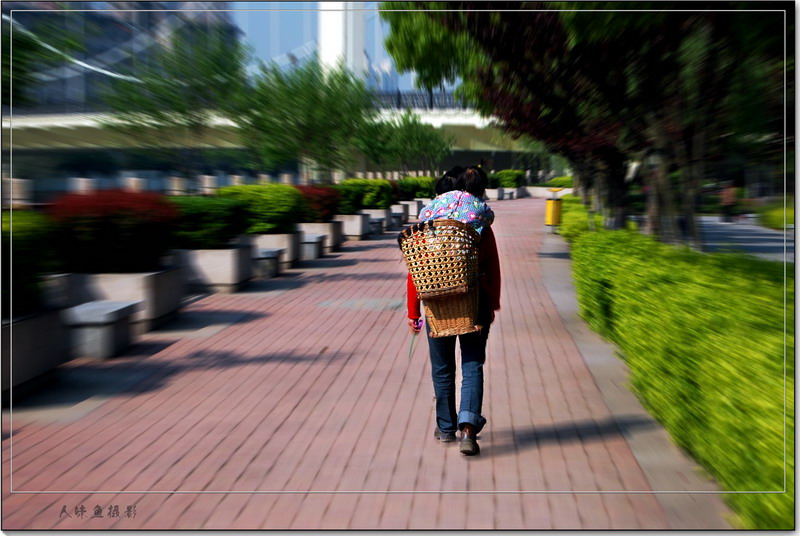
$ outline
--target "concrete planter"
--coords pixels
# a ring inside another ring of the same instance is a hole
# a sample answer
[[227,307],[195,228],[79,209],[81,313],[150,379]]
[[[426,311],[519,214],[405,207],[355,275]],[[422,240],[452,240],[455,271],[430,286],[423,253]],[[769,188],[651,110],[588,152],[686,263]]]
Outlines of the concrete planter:
[[187,273],[186,282],[187,290],[194,291],[210,291],[227,293],[239,291],[253,276],[252,250],[250,245],[239,245],[232,248],[220,249],[186,250],[178,250],[178,256]]
[[414,200],[410,201],[402,201],[399,203],[408,206],[408,219],[414,221],[418,219],[419,212],[424,206],[422,202],[418,200]]
[[394,217],[399,215],[401,224],[405,223],[409,221],[409,206],[406,204],[400,203],[391,206],[391,211]]
[[527,197],[529,197],[529,195],[526,187],[517,187],[516,190],[516,197],[517,199]]
[[142,302],[140,309],[133,315],[132,320],[135,333],[142,333],[160,327],[176,317],[182,301],[185,276],[183,268],[179,265],[158,271],[137,273],[68,274],[59,277],[59,283],[67,297],[66,301],[69,306],[97,300],[128,301]]
[[356,241],[363,240],[369,233],[370,226],[369,223],[370,219],[368,215],[364,214],[355,214],[351,215],[334,215],[334,221],[341,221],[343,226],[342,231],[346,239]]
[[392,227],[392,212],[390,208],[385,209],[362,209],[360,213],[369,215],[371,220],[378,220],[383,219],[383,222],[381,226],[381,232],[385,232]]
[[501,187],[496,189],[487,189],[485,194],[489,200],[495,201],[504,200],[504,188]]
[[[548,187],[538,187],[530,186],[526,188],[529,196],[536,198],[544,198],[549,199],[553,197],[553,192],[550,192]],[[565,195],[573,193],[573,188],[565,188],[560,191],[556,193],[556,197],[559,198]]]
[[7,402],[12,389],[15,398],[32,390],[43,380],[45,375],[69,359],[69,344],[68,331],[61,321],[60,310],[52,309],[2,324],[2,387],[4,403]]
[[338,251],[344,240],[344,232],[343,234],[344,222],[335,220],[330,222],[318,223],[302,223],[298,224],[299,230],[305,234],[317,234],[326,235],[323,244],[323,249],[325,253],[329,253],[333,251]]
[[300,231],[296,231],[291,233],[277,234],[258,234],[250,236],[250,242],[254,250],[279,248],[284,250],[279,257],[279,261],[282,271],[295,266],[300,257],[301,241],[302,235]]

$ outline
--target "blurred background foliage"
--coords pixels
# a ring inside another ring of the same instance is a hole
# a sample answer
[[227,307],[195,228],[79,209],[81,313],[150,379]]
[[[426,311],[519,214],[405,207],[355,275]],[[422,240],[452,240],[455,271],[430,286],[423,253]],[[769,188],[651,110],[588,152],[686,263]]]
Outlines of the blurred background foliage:
[[[711,169],[746,146],[748,155],[782,169],[784,130],[783,74],[787,75],[787,117],[793,117],[793,62],[783,63],[783,12],[750,12],[765,6],[745,3],[716,3],[714,11],[687,12],[677,3],[659,2],[657,12],[649,2],[493,2],[489,11],[482,2],[389,2],[381,15],[392,27],[385,45],[401,69],[415,70],[420,87],[432,88],[448,82],[460,81],[459,92],[481,111],[496,116],[505,132],[535,140],[549,152],[566,157],[585,203],[604,215],[606,228],[623,228],[627,206],[626,161],[644,162],[638,173],[648,191],[646,231],[668,243],[685,241],[701,250],[702,238],[695,222],[697,199]],[[793,192],[793,169],[786,169],[789,190]],[[789,17],[787,32],[792,37],[795,23]],[[678,219],[684,220],[686,233],[679,232]],[[668,178],[675,172],[680,179],[674,183]]]

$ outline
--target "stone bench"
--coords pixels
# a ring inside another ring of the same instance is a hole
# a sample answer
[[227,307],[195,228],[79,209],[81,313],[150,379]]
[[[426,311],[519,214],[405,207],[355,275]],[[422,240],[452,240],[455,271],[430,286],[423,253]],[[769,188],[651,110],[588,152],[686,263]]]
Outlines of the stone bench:
[[323,246],[325,235],[319,234],[304,234],[302,239],[300,259],[305,261],[318,259],[323,256]]
[[62,314],[62,322],[70,328],[70,333],[72,350],[76,357],[88,357],[98,359],[105,359],[117,355],[126,349],[131,343],[131,317],[141,307],[142,301],[120,301],[98,300],[85,303],[65,309]]
[[284,252],[285,248],[265,248],[263,249],[254,250],[253,262],[254,264],[254,276],[262,278],[270,278],[278,276],[281,270],[280,262],[280,257]]

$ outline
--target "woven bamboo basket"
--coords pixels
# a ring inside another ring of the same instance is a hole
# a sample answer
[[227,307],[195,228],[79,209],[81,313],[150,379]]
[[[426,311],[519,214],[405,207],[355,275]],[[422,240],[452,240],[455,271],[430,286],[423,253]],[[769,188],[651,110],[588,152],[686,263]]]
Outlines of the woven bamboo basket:
[[478,289],[472,289],[467,292],[449,296],[424,300],[425,313],[433,337],[442,337],[467,334],[476,331],[475,326],[477,320],[478,306]]
[[423,300],[466,293],[477,286],[478,270],[478,248],[481,235],[470,225],[454,220],[445,219],[424,222],[414,225],[400,233],[398,240],[415,287],[419,296]]

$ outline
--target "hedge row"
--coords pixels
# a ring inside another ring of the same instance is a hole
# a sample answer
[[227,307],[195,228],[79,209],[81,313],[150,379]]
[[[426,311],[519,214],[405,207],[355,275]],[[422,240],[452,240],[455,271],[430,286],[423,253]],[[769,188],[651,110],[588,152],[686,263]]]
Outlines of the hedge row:
[[400,200],[412,200],[416,198],[432,198],[436,196],[435,189],[436,178],[424,176],[422,177],[405,177],[398,180],[397,182],[400,194]]
[[391,181],[383,179],[365,179],[351,178],[343,181],[337,188],[341,195],[339,210],[341,214],[354,214],[365,208],[390,208],[397,198],[396,193]]
[[783,201],[778,201],[767,205],[758,209],[759,218],[762,225],[773,229],[780,230],[784,230],[784,218],[786,225],[794,225],[794,198],[790,197],[786,201],[785,210]]
[[[559,226],[559,234],[571,243],[579,236],[590,230],[590,221],[589,214],[578,196],[572,195],[565,195],[561,197],[561,223]],[[602,218],[600,214],[594,214],[594,220],[593,225],[594,229],[598,229],[602,228]]]
[[[51,246],[52,232],[50,221],[44,215],[27,211],[2,212],[2,264],[3,274],[2,283],[3,309],[7,314],[10,310],[15,316],[28,314],[34,312],[40,306],[39,275],[52,266],[53,258]],[[13,301],[10,293],[13,288]],[[13,271],[11,262],[14,258]]]
[[794,526],[794,422],[794,345],[793,274],[789,273],[785,284],[783,265],[743,255],[703,254],[658,243],[649,237],[627,230],[575,234],[572,245],[573,273],[582,317],[597,331],[616,344],[630,367],[632,387],[651,413],[665,426],[677,443],[708,469],[726,491],[782,491],[786,475],[786,493],[746,493],[725,496],[745,528],[786,529]]
[[489,183],[489,188],[513,188],[525,186],[525,170],[520,170],[506,169],[488,175]]

